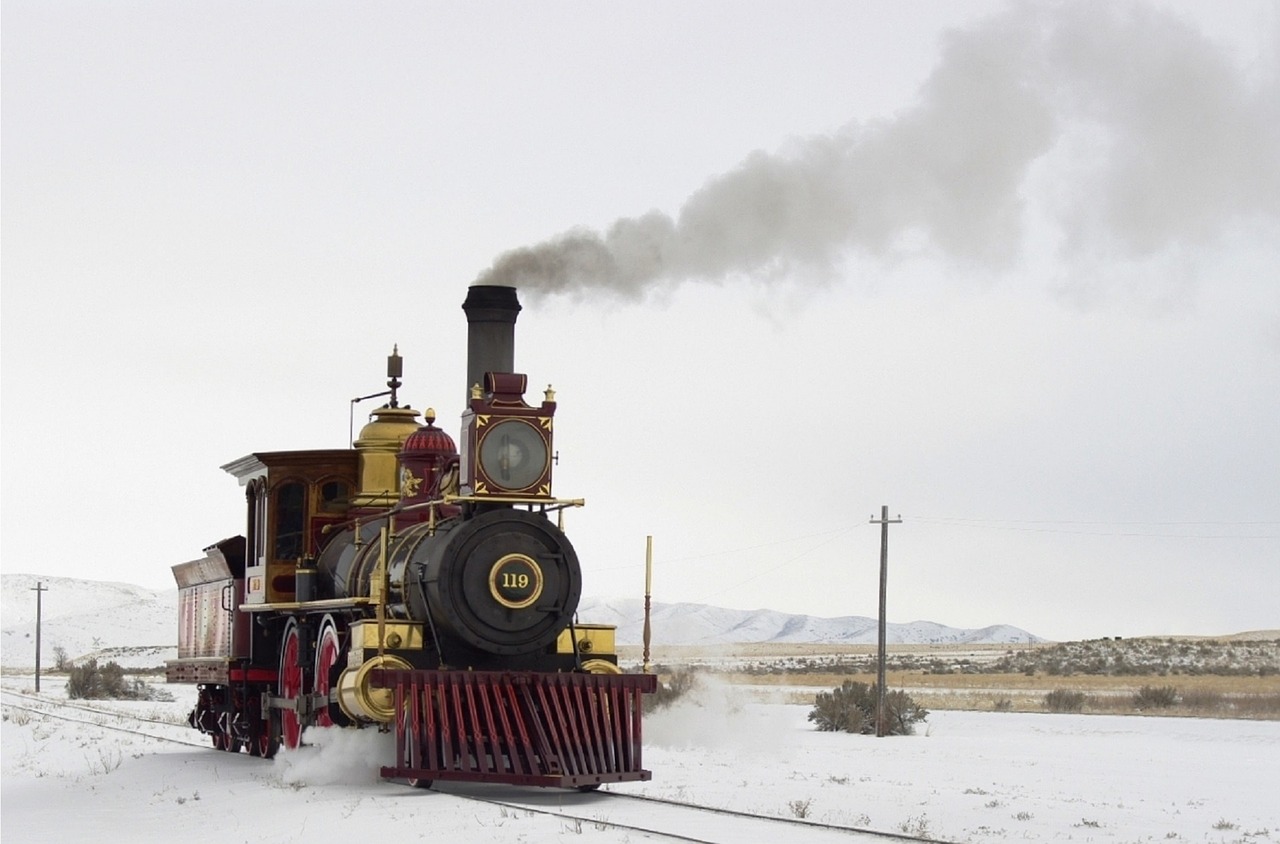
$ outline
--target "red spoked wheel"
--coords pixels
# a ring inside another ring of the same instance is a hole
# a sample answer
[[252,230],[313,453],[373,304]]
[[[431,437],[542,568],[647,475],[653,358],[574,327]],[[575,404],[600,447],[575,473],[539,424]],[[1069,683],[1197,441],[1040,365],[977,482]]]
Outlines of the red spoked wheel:
[[[279,697],[296,702],[302,694],[303,680],[303,671],[299,662],[300,646],[300,635],[297,623],[291,620],[286,627],[282,641],[278,682]],[[280,739],[284,747],[295,750],[301,743],[302,724],[296,710],[283,708],[280,712],[281,733]]]
[[220,750],[236,753],[241,749],[242,743],[234,736],[233,727],[235,697],[228,692],[226,702],[232,704],[233,711],[223,711],[217,719],[217,732],[211,734],[213,746]]
[[245,743],[250,756],[268,759],[274,757],[279,747],[279,719],[269,712],[264,717],[260,703],[263,696],[256,689],[254,694],[249,695],[245,702],[245,717],[250,735]]
[[259,722],[259,730],[248,744],[248,750],[251,756],[271,759],[276,753],[279,747],[279,742],[277,738],[278,728],[274,726],[279,722],[263,720]]
[[[332,685],[332,672],[339,660],[342,650],[340,637],[335,622],[330,618],[326,618],[322,625],[316,648],[316,660],[313,687],[314,692],[325,699],[329,697]],[[329,706],[323,706],[316,713],[315,724],[319,726],[333,726],[335,722]]]

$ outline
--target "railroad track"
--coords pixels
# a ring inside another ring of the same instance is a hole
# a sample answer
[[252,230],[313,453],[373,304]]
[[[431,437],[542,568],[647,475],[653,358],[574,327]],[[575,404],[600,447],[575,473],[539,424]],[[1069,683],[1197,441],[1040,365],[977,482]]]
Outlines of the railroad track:
[[46,705],[51,708],[77,710],[110,717],[119,717],[146,723],[151,723],[173,727],[182,727],[186,726],[185,722],[147,718],[136,714],[78,703],[5,689],[0,690],[4,696]]
[[[164,742],[202,748],[210,748],[208,742],[196,742],[175,734],[161,735],[154,731],[144,731],[121,724],[151,724],[168,728],[173,733],[180,731],[191,732],[190,727],[170,721],[147,718],[136,714],[54,699],[3,689],[1,693],[5,708],[29,713],[62,721],[81,724],[106,730],[140,736]],[[81,713],[95,717],[91,718],[79,717],[66,712]]]
[[[760,814],[610,790],[585,793],[441,781],[432,790],[442,795],[510,810],[559,818],[573,832],[614,829],[694,844],[734,844],[745,841],[783,840],[811,844],[887,841],[946,843],[933,839],[892,832],[822,823],[804,819]],[[175,736],[173,731],[191,731],[184,725],[121,711],[6,690],[0,690],[6,709],[25,711],[40,716],[143,737],[167,743],[212,750],[208,743]],[[163,727],[170,735],[160,734],[156,727]],[[151,730],[136,727],[151,725]]]
[[696,844],[735,844],[739,842],[782,840],[807,844],[889,841],[947,843],[940,840],[878,830],[821,823],[804,819],[760,814],[614,791],[580,793],[555,790],[533,790],[465,783],[435,783],[433,791],[511,810],[555,817],[575,825],[572,831],[616,829]]
[[874,836],[875,840],[891,840],[911,842],[929,842],[929,844],[950,844],[943,840],[857,827],[848,827],[803,819],[772,816],[762,816],[726,808],[720,808],[649,796],[607,791],[603,793],[611,797],[674,806],[686,806],[708,812],[730,816],[771,820],[811,829],[830,830],[842,833],[855,833]]

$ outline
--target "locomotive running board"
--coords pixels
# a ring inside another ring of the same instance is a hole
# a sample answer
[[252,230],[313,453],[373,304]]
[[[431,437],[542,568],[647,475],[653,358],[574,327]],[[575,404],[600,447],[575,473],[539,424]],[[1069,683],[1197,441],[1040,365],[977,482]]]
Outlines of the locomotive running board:
[[370,672],[374,686],[395,690],[396,765],[381,768],[382,777],[421,780],[450,780],[574,788],[592,787],[603,783],[650,780],[651,772],[642,768],[641,695],[656,691],[657,679],[652,675],[416,670],[379,670]]

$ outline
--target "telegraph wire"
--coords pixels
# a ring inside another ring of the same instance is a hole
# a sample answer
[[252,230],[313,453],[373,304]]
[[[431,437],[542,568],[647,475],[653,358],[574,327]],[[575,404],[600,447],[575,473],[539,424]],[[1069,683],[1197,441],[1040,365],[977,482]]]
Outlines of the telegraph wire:
[[1280,525],[1280,520],[1248,521],[1228,520],[1128,521],[1064,520],[1042,519],[1001,519],[949,516],[912,516],[913,519],[923,519],[952,522],[964,522],[987,523],[995,522],[1017,524],[1117,525],[1142,525],[1163,526],[1186,525],[1231,526],[1233,525],[1246,526]]
[[[1163,533],[1117,530],[1073,530],[1072,527],[1110,527],[1115,528],[1138,527],[1237,527],[1248,528],[1280,526],[1280,521],[1260,520],[1111,521],[1051,519],[1002,519],[953,516],[917,516],[908,514],[904,517],[915,523],[960,528],[1028,533],[1049,533],[1073,536],[1101,536],[1143,538],[1166,538],[1192,540],[1278,540],[1280,534],[1229,534]],[[841,538],[867,528],[864,524],[854,523],[827,530],[746,546],[734,547],[702,554],[663,558],[663,564],[691,562],[738,554],[814,539],[822,540],[751,576],[739,579],[730,587],[717,593],[723,595],[791,565]],[[632,570],[643,567],[643,563],[592,569],[597,572]]]
[[[678,557],[666,557],[662,559],[663,564],[679,563],[703,560],[733,554],[739,554],[780,545],[784,545],[818,537],[829,537],[850,532],[851,528],[847,526],[840,527],[814,533],[746,546],[713,551],[703,554]],[[639,563],[603,568],[592,568],[593,572],[617,571],[634,569],[643,567],[643,563]]]
[[[1125,530],[1121,528],[1144,527],[1160,528],[1165,527],[1234,527],[1249,528],[1280,526],[1280,521],[1232,521],[1212,520],[1190,521],[1101,521],[1079,520],[1032,520],[929,516],[911,516],[912,522],[952,527],[1031,533],[1048,533],[1083,536],[1106,536],[1140,538],[1162,538],[1204,540],[1280,540],[1280,534],[1167,532]],[[1070,529],[1074,527],[1111,527],[1117,530],[1094,530]]]
[[[725,594],[786,567],[864,526],[855,524],[796,537],[700,555],[686,557],[663,559],[663,564],[705,559],[729,554],[733,554],[811,539],[822,538],[822,541],[808,547],[786,558],[777,564],[748,577],[739,580],[731,587],[717,594]],[[610,569],[597,569],[594,571],[612,571],[637,568],[638,566],[618,566]],[[639,621],[640,617],[634,617],[628,620],[633,623]]]

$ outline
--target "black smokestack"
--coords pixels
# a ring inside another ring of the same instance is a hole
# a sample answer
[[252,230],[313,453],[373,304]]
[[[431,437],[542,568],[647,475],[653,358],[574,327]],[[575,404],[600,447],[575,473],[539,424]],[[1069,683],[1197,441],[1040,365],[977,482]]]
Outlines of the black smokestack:
[[467,402],[472,386],[478,384],[482,386],[484,373],[489,371],[508,373],[514,371],[514,327],[521,308],[515,287],[494,285],[476,285],[470,287],[462,307],[468,319]]

